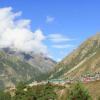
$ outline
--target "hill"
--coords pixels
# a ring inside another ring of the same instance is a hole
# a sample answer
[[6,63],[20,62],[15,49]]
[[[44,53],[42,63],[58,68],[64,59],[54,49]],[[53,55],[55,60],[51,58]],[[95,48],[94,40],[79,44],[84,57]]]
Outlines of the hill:
[[100,33],[95,34],[97,35],[91,37],[83,43],[76,49],[70,54],[66,57],[59,63],[57,64],[54,72],[50,77],[51,78],[58,78],[65,79],[72,78],[76,78],[76,79],[82,76],[87,75],[91,75],[91,76],[95,73],[96,73],[100,72]]
[[42,54],[36,54],[32,52],[33,53],[28,53],[16,51],[9,48],[2,48],[4,49],[0,49],[0,89],[4,89],[6,87],[14,86],[16,84],[20,81],[28,81],[32,80],[31,81],[35,80],[39,81],[47,78],[49,74],[53,69],[55,64],[57,63],[51,59],[47,57]]

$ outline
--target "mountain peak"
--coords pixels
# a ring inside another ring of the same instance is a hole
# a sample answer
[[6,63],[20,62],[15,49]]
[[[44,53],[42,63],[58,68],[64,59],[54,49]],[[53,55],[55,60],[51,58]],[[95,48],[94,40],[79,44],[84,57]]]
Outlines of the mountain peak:
[[0,89],[4,89],[6,87],[12,86],[12,84],[14,85],[20,81],[24,81],[27,82],[25,81],[43,80],[47,78],[50,72],[54,69],[54,65],[57,63],[51,59],[47,57],[45,57],[41,54],[36,54],[33,52],[34,53],[27,52],[27,53],[25,52],[17,51],[10,48],[1,48],[0,51]]

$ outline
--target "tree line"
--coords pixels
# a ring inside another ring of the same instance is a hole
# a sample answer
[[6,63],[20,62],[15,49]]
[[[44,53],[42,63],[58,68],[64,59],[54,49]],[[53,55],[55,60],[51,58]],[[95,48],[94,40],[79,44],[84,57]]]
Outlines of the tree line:
[[[57,90],[58,86],[54,86],[49,83],[45,84],[47,85],[41,86],[36,86],[32,88],[33,87],[27,87],[25,83],[20,82],[16,87],[15,95],[14,96],[10,96],[12,95],[8,92],[0,91],[0,100],[58,100],[58,96],[59,96],[55,90],[55,87]],[[63,100],[93,100],[88,91],[83,85],[84,84],[78,83],[77,83],[73,85],[69,88],[66,98],[66,99]],[[100,100],[100,98],[96,99],[99,100]],[[61,89],[61,87],[58,88]]]

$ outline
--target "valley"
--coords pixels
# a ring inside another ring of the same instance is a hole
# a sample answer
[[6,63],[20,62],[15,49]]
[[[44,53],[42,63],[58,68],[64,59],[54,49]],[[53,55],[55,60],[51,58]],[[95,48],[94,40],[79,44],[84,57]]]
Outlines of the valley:
[[[42,90],[43,91],[47,91],[50,92],[50,95],[53,95],[50,91],[54,92],[54,98],[56,98],[58,100],[66,100],[69,94],[70,87],[75,86],[73,85],[78,83],[78,82],[83,84],[86,89],[88,90],[90,95],[93,100],[97,100],[100,96],[100,88],[100,62],[100,33],[92,37],[91,37],[87,40],[74,51],[66,57],[60,62],[56,64],[56,62],[49,58],[41,54],[28,53],[15,51],[10,49],[11,48],[5,48],[1,49],[0,54],[0,83],[1,89],[4,89],[5,91],[10,93],[12,97],[17,98],[16,91],[17,93],[17,87],[16,85],[21,82],[23,82],[24,83],[21,90],[18,92],[22,91],[25,92],[26,98],[28,98],[26,94],[27,93],[39,92],[36,88],[40,89],[40,93],[43,97]],[[37,99],[35,100],[41,100],[36,96],[40,96],[39,94],[35,94]],[[49,90],[44,90],[48,88],[45,87],[52,88]],[[30,92],[29,92],[28,88],[32,89]],[[25,83],[26,84],[25,86],[26,88],[23,87]],[[47,93],[45,92],[43,92],[43,93]],[[48,94],[49,93],[45,94],[48,95]],[[35,91],[34,88],[36,89]],[[93,92],[96,91],[95,93]],[[41,99],[44,100],[46,99]]]
[[100,0],[42,0],[0,0],[0,100],[100,100],[100,21]]

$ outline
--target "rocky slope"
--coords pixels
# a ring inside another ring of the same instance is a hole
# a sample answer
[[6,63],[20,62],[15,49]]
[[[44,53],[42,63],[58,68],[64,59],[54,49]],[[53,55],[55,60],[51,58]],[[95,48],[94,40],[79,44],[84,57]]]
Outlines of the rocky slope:
[[15,51],[8,48],[2,48],[4,49],[0,49],[0,88],[2,89],[6,87],[9,87],[14,85],[20,81],[40,80],[45,79],[48,77],[49,72],[53,70],[54,68],[54,64],[55,66],[56,62],[49,58],[44,56],[43,54],[26,53],[24,52]]
[[87,40],[82,44],[75,50],[61,61],[60,63],[56,65],[56,68],[54,72],[50,77],[51,78],[59,78],[66,79],[71,77],[73,78],[77,78],[83,75],[88,75],[86,74],[93,75],[93,73],[95,73],[100,72],[100,33],[97,33],[96,35],[92,37]]

